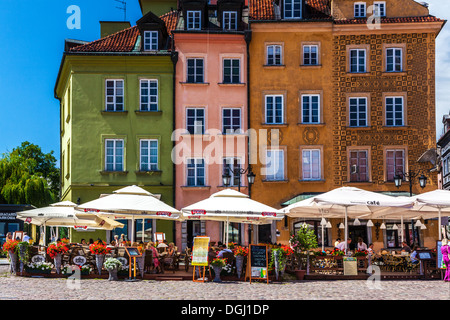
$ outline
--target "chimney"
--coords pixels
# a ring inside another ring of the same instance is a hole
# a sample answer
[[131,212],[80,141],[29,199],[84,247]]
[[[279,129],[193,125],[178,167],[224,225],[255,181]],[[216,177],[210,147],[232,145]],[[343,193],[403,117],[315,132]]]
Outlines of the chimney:
[[124,21],[100,21],[100,37],[103,38],[110,35],[118,32],[131,27],[131,26],[130,22]]

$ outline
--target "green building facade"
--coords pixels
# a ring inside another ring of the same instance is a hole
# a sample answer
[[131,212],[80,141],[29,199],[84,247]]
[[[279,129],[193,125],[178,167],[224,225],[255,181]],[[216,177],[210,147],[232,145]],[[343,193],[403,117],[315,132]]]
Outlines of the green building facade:
[[[170,51],[170,38],[164,20],[150,12],[137,22],[137,25],[112,34],[94,42],[71,41],[67,40],[55,88],[55,97],[60,100],[61,136],[61,200],[67,200],[77,203],[84,203],[98,198],[103,194],[110,194],[115,190],[131,185],[137,185],[157,196],[170,206],[174,206],[174,167],[171,158],[173,143],[171,139],[174,123],[173,105],[174,105],[173,83],[175,55]],[[152,232],[164,232],[168,241],[174,241],[174,222],[159,220],[144,220],[136,220],[135,237],[138,241],[142,238],[141,229],[145,229],[145,241],[152,240]],[[79,241],[81,238],[111,240],[113,235],[123,233],[131,240],[131,220],[120,221],[125,224],[124,230],[87,232],[71,231],[71,241]]]

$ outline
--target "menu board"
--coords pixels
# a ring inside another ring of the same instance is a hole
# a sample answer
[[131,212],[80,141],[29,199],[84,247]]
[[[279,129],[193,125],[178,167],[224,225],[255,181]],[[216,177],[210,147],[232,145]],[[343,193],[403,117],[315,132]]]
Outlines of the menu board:
[[194,266],[208,266],[208,255],[210,238],[208,237],[202,236],[198,236],[194,238],[194,240],[192,254],[192,260],[191,265]]
[[352,257],[344,257],[343,259],[344,275],[358,275],[357,264],[357,259]]
[[141,257],[142,255],[136,247],[127,247],[125,248],[128,253],[130,257]]
[[250,245],[249,256],[250,275],[250,279],[259,279],[268,280],[268,260],[267,245]]

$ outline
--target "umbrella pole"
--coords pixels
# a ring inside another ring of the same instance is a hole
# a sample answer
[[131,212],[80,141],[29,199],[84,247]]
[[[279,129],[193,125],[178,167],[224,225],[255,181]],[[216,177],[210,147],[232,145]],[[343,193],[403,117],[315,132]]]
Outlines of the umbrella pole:
[[229,218],[227,215],[226,230],[226,247],[228,247],[229,233]]
[[349,207],[345,206],[345,253],[347,253],[348,249],[348,219],[347,215],[348,217],[348,211],[347,213],[348,208]]
[[324,250],[324,231],[323,216],[323,212],[322,214],[322,218],[321,223],[322,227],[321,234],[322,250],[323,252]]
[[401,217],[401,226],[400,230],[401,234],[401,241],[403,244],[404,238],[403,223],[403,214]]
[[142,219],[142,242],[146,242],[144,240],[144,233],[145,223],[145,219]]
[[438,220],[439,236],[439,240],[442,240],[442,235],[441,220],[441,207],[438,207],[438,213],[439,211]]
[[131,242],[132,245],[135,241],[134,242],[135,237],[134,239],[135,235],[135,219],[133,214],[132,218],[132,222],[131,235],[131,240],[132,244]]

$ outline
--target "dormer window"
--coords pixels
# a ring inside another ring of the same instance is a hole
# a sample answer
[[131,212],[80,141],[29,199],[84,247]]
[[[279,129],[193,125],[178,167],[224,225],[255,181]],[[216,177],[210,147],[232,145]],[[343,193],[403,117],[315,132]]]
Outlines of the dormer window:
[[374,2],[373,7],[373,12],[374,16],[379,17],[385,17],[386,15],[386,2],[382,1],[378,2]]
[[186,27],[187,25],[187,30],[201,30],[201,11],[187,11],[187,16],[186,23],[187,21]]
[[365,18],[366,16],[366,3],[364,2],[358,2],[354,4],[354,17],[357,18]]
[[284,18],[287,19],[300,19],[302,16],[302,1],[304,0],[284,0]]
[[158,50],[158,31],[144,31],[144,51],[154,51]]
[[233,11],[224,11],[223,14],[223,18],[222,22],[223,26],[223,30],[236,30],[237,28],[237,12]]

